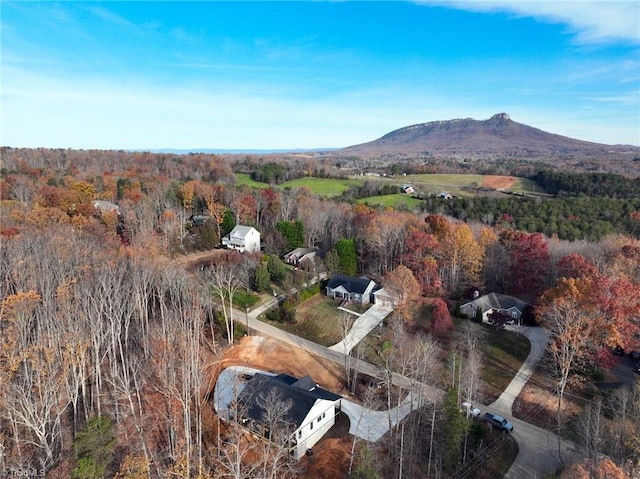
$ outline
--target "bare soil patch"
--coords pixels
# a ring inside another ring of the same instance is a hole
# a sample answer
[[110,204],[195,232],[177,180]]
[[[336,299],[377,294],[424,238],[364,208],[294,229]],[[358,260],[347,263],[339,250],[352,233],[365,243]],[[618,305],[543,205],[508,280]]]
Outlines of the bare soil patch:
[[481,187],[485,188],[502,189],[509,189],[512,187],[516,180],[514,177],[506,176],[494,176],[490,175],[484,177]]
[[205,266],[210,265],[213,260],[228,252],[224,249],[215,249],[209,251],[199,252],[177,257],[172,261],[175,266],[183,266],[188,271],[193,271]]
[[273,339],[256,336],[245,336],[228,349],[224,354],[214,374],[215,378],[220,371],[229,366],[245,366],[277,373],[285,373],[299,378],[308,375],[318,384],[324,388],[339,394],[343,393],[344,372],[340,366],[336,364],[317,357],[304,350]]

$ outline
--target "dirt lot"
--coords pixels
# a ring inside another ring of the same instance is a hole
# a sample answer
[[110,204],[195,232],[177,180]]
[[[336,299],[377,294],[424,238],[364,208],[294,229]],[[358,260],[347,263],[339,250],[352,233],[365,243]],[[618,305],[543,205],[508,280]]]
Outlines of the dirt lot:
[[172,260],[172,263],[177,266],[183,266],[188,271],[194,271],[198,269],[203,265],[208,265],[216,258],[223,255],[229,251],[224,249],[216,249],[207,251],[191,253],[187,255],[182,255],[178,256]]
[[[285,373],[298,377],[309,375],[322,387],[336,393],[346,395],[343,385],[344,375],[339,365],[318,358],[301,349],[271,339],[248,335],[240,340],[225,353],[219,363],[211,364],[208,369],[210,384],[214,384],[220,370],[232,365],[241,365],[278,373]],[[320,477],[328,479],[344,478],[348,469],[351,441],[351,437],[348,433],[348,418],[346,424],[337,424],[328,435],[313,448],[314,455],[302,459],[299,464],[303,471],[302,478],[314,479]]]
[[510,189],[515,182],[516,181],[514,177],[506,176],[485,176],[481,187],[487,188],[502,189]]

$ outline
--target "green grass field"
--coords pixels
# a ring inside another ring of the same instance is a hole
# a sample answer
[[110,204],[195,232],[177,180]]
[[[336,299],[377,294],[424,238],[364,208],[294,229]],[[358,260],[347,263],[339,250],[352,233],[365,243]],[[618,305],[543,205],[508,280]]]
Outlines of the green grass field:
[[510,190],[519,193],[524,193],[542,195],[548,194],[537,184],[533,181],[529,179],[525,178],[517,178]]
[[364,203],[370,206],[374,206],[391,207],[395,209],[401,209],[412,210],[418,208],[423,201],[405,194],[389,194],[391,195],[376,196],[364,198],[357,200],[358,203]]
[[235,173],[236,181],[236,186],[247,186],[251,188],[267,188],[271,186],[266,183],[258,182],[252,180],[249,174],[241,173]]
[[363,180],[349,179],[345,180],[341,179],[329,179],[308,177],[293,180],[283,183],[278,186],[279,189],[292,188],[300,188],[304,187],[309,189],[315,194],[321,196],[337,196],[341,194],[352,186],[360,186],[363,184]]
[[338,323],[338,319],[342,313],[338,309],[338,303],[328,298],[322,294],[318,294],[296,306],[296,324],[271,322],[268,323],[278,328],[328,347],[338,342],[342,339]]

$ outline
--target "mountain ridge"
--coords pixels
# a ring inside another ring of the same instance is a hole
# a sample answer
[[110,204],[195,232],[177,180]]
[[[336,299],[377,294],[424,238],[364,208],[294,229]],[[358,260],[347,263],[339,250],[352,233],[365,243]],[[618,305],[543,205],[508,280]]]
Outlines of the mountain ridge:
[[628,145],[609,145],[566,137],[513,121],[508,113],[498,113],[486,120],[478,120],[467,118],[434,121],[406,126],[392,131],[375,140],[337,150],[341,154],[353,155],[363,157],[403,157],[426,158],[432,157],[487,158],[493,159],[500,158],[544,159],[553,156],[565,156],[590,158],[615,155],[623,158],[640,154],[640,146]]

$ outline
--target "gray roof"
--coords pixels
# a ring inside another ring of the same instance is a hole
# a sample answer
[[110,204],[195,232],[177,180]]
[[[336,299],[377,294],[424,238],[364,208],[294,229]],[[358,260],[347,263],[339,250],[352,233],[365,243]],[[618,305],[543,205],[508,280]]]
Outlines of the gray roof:
[[462,306],[471,305],[475,307],[480,307],[484,313],[485,312],[491,309],[502,309],[506,310],[514,307],[523,312],[527,304],[519,299],[512,296],[496,293],[491,293],[476,299]]
[[347,291],[351,293],[364,294],[364,293],[372,280],[368,278],[364,277],[357,277],[359,278],[339,274],[335,274],[327,284],[327,288],[334,289],[343,286]]
[[288,375],[268,376],[257,372],[248,383],[238,397],[238,403],[245,408],[244,414],[259,423],[263,421],[265,401],[268,394],[273,391],[281,401],[290,401],[291,405],[284,420],[296,429],[300,427],[317,400],[322,399],[336,401],[342,397],[320,387],[308,376],[298,380]]
[[287,260],[291,258],[293,256],[297,257],[299,259],[310,253],[318,253],[320,249],[314,246],[315,247],[305,248],[297,248],[284,255],[283,258]]
[[238,225],[236,225],[230,233],[229,236],[233,235],[237,235],[242,237],[246,237],[247,234],[254,228],[250,226]]

